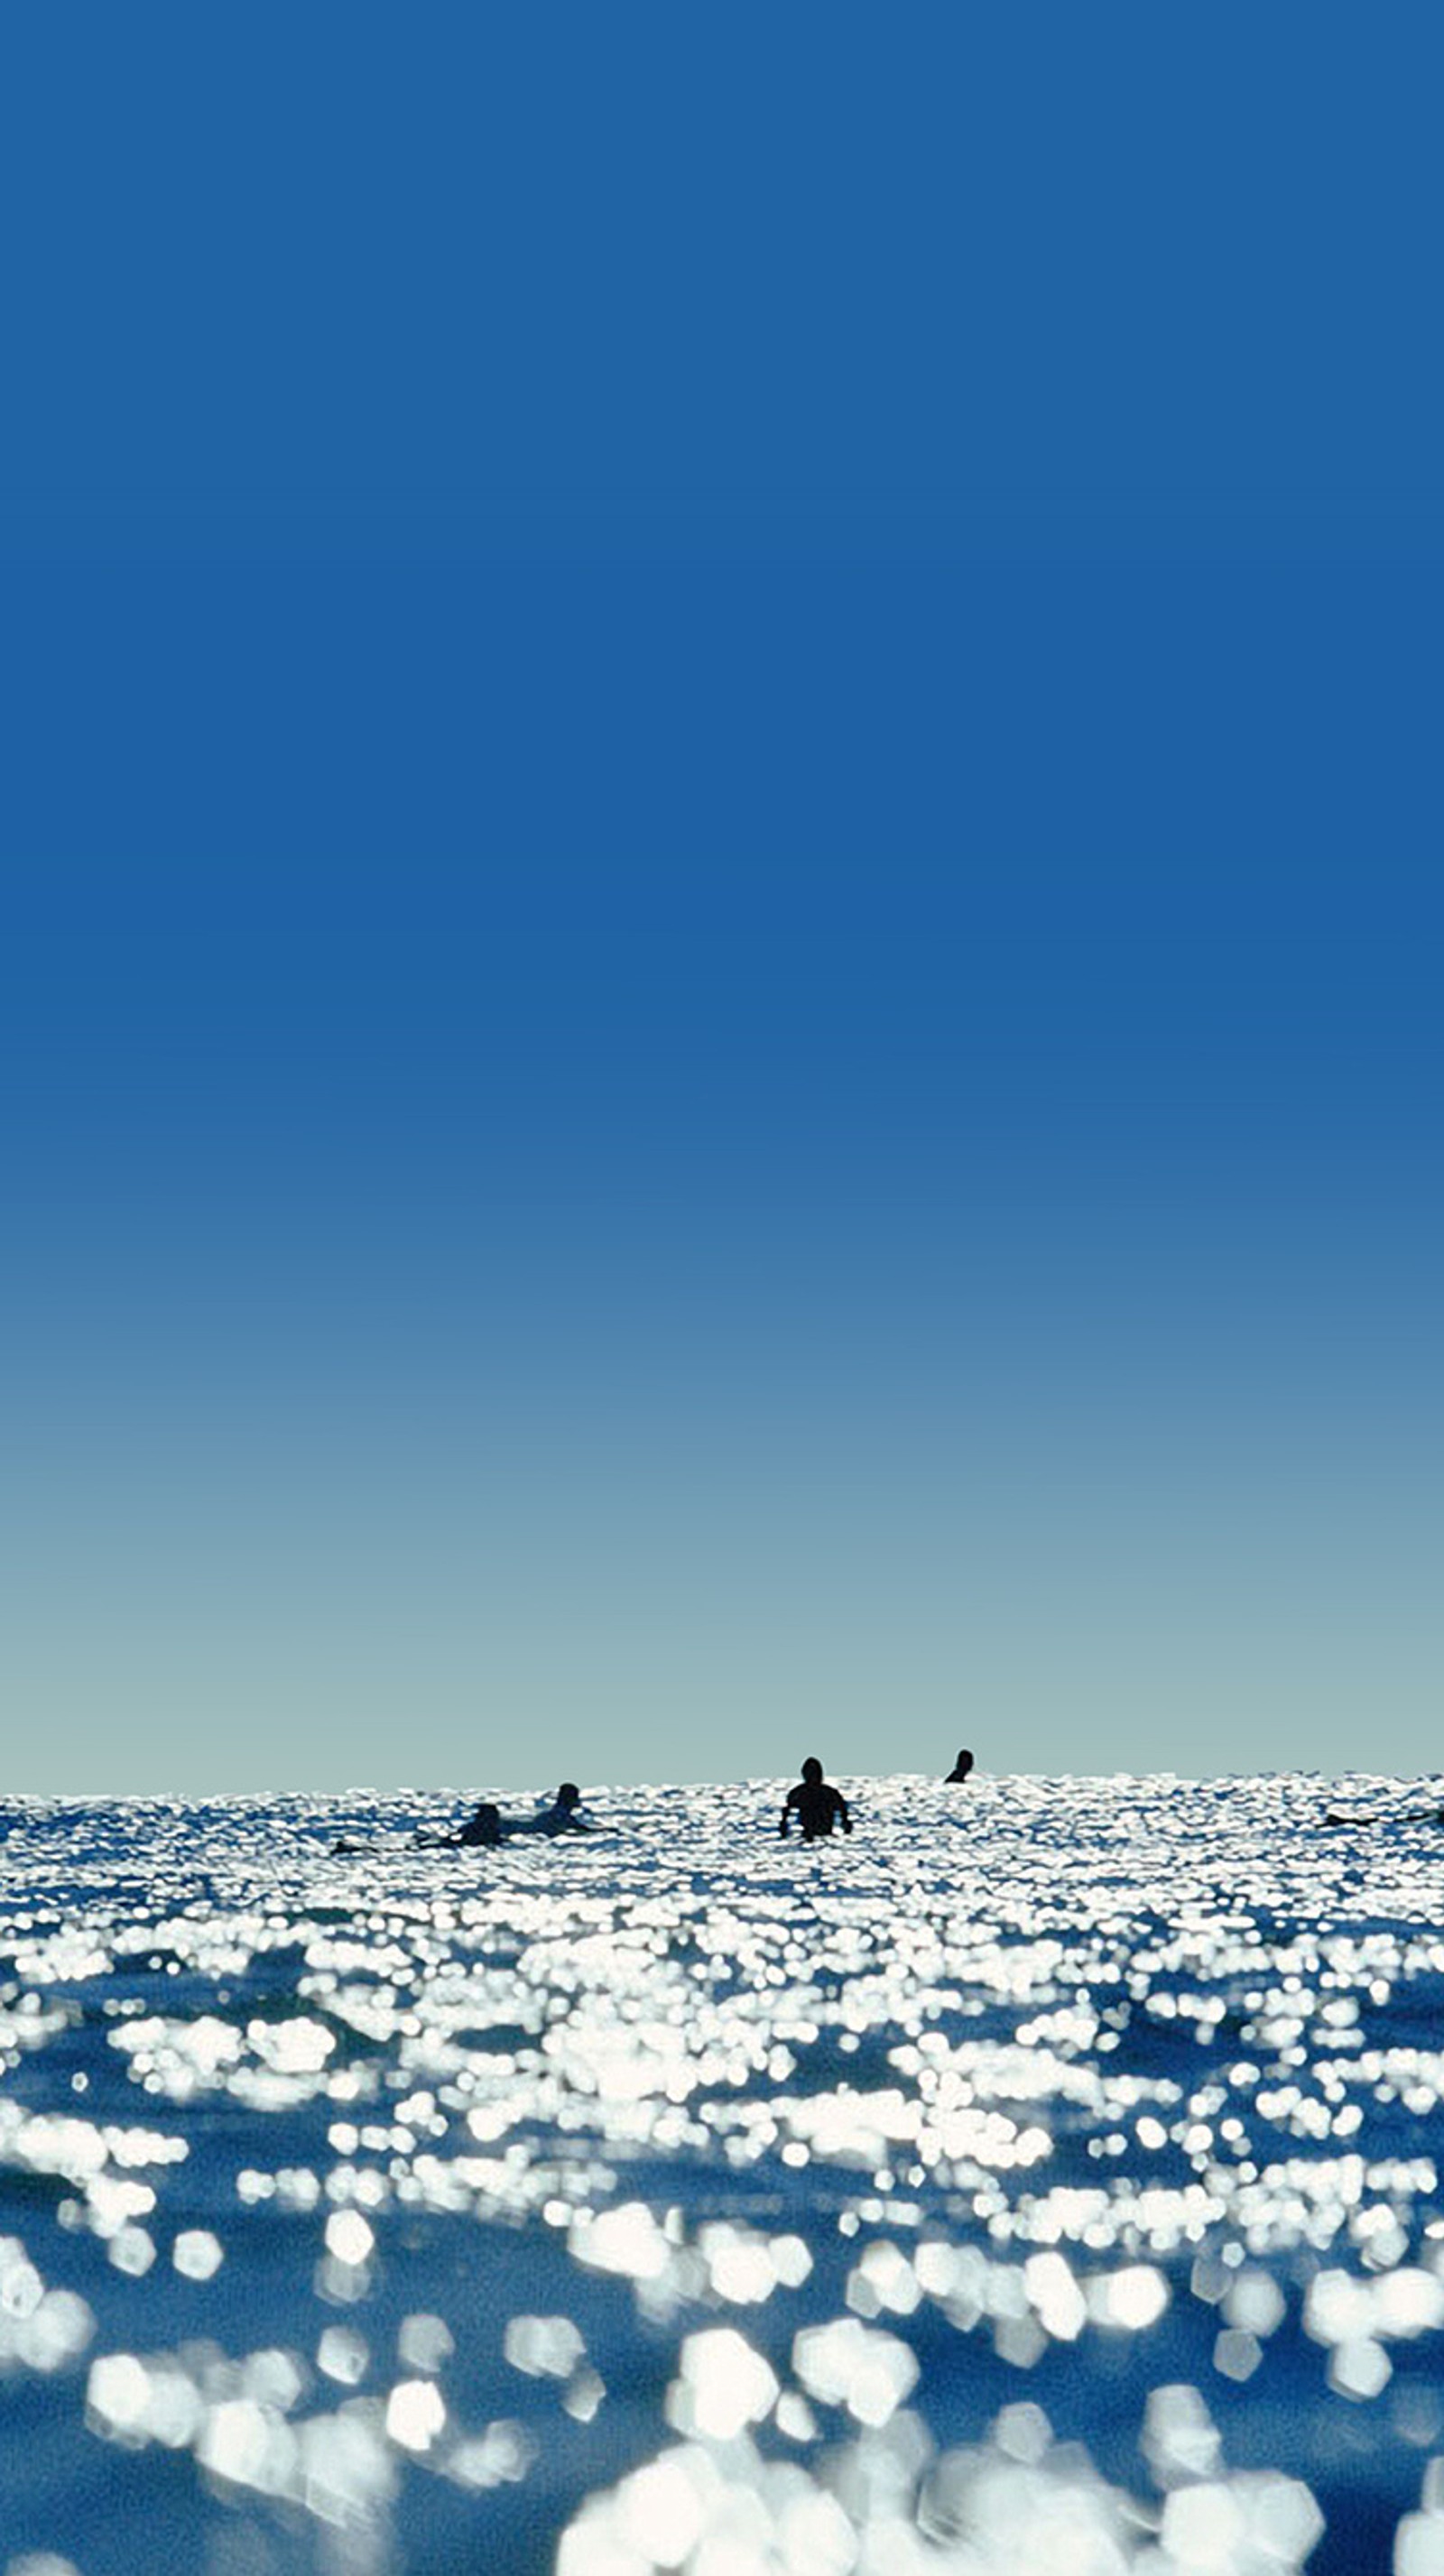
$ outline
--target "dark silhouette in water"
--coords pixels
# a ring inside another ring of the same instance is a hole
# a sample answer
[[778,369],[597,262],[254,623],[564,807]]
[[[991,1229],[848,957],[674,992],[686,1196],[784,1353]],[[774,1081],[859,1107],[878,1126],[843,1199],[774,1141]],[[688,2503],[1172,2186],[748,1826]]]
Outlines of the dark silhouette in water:
[[441,1836],[419,1833],[413,1838],[418,1845],[432,1847],[494,1847],[515,1834],[540,1833],[551,1836],[566,1832],[588,1832],[596,1830],[593,1820],[580,1812],[581,1794],[575,1782],[563,1781],[551,1806],[529,1817],[505,1817],[494,1804],[484,1800],[457,1833]]
[[[497,1807],[492,1802],[482,1801],[456,1833],[436,1834],[418,1830],[413,1837],[413,1846],[419,1848],[497,1847],[503,1839],[503,1820]],[[342,1838],[333,1843],[332,1856],[355,1855],[376,1847]]]
[[502,1819],[498,1809],[492,1802],[482,1801],[477,1806],[473,1814],[455,1835],[443,1838],[447,1844],[458,1847],[482,1846],[493,1847],[499,1844],[502,1838]]
[[802,1764],[802,1779],[789,1791],[782,1810],[779,1831],[784,1838],[788,1835],[790,1815],[796,1810],[804,1840],[831,1835],[835,1822],[840,1822],[844,1832],[850,1834],[852,1826],[847,1802],[833,1785],[825,1781],[820,1760],[810,1756]]
[[503,1838],[503,1820],[497,1807],[490,1802],[482,1801],[457,1832],[439,1835],[418,1831],[413,1838],[414,1845],[421,1848],[497,1847]]
[[1395,1808],[1376,1814],[1345,1813],[1332,1810],[1326,1812],[1323,1822],[1326,1828],[1360,1827],[1393,1822],[1444,1825],[1444,1808]]
[[974,1758],[971,1751],[965,1748],[959,1750],[953,1770],[947,1775],[945,1784],[958,1784],[965,1783],[973,1767]]
[[567,1831],[591,1831],[595,1828],[589,1818],[577,1812],[581,1802],[581,1793],[576,1783],[563,1780],[558,1789],[552,1807],[537,1821],[537,1829],[551,1835]]

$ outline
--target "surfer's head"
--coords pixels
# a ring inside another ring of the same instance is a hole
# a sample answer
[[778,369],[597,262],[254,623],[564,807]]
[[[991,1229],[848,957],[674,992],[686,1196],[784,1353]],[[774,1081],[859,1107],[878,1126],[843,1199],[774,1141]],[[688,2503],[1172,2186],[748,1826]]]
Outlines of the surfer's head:
[[959,1774],[965,1774],[973,1768],[974,1757],[970,1749],[962,1748],[957,1752],[955,1768]]
[[479,1840],[489,1843],[499,1842],[501,1838],[501,1820],[499,1810],[494,1803],[483,1801],[477,1805],[472,1820],[472,1826]]
[[822,1763],[815,1757],[807,1757],[802,1764],[802,1779],[810,1785],[821,1783],[823,1776]]
[[556,1805],[570,1810],[580,1802],[580,1791],[578,1785],[570,1781],[563,1781],[557,1792]]

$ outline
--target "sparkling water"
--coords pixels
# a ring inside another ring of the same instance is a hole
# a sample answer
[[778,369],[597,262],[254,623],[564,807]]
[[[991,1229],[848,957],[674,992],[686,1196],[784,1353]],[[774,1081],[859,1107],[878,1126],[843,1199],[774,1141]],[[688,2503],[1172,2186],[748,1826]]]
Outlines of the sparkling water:
[[[7,2576],[477,2576],[651,2576],[1282,2576],[1444,2572],[1443,1831],[1417,1786],[1288,1776],[1196,1785],[1169,1778],[854,1782],[851,1840],[779,1841],[782,1783],[588,1791],[603,1831],[474,1850],[417,1848],[412,1832],[457,1823],[461,1798],[10,1803],[0,1822],[0,2558]],[[1330,1799],[1374,1821],[1327,1828]]]

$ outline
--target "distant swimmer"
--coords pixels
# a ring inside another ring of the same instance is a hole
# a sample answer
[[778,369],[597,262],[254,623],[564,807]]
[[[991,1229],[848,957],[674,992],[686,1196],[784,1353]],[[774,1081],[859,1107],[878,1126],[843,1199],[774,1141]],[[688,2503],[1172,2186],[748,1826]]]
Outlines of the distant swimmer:
[[551,1835],[572,1831],[582,1832],[596,1830],[593,1820],[581,1811],[581,1793],[576,1783],[564,1780],[560,1785],[551,1808],[535,1819],[532,1829]]
[[945,1784],[961,1784],[966,1782],[973,1768],[974,1758],[971,1751],[965,1748],[959,1750],[953,1770],[947,1775]]
[[494,1846],[519,1835],[542,1834],[553,1836],[566,1832],[592,1832],[598,1830],[595,1820],[582,1809],[580,1791],[576,1783],[563,1781],[550,1805],[544,1804],[528,1816],[502,1814],[494,1804],[482,1802],[458,1833],[437,1837],[417,1835],[415,1841],[454,1846]]
[[449,1845],[456,1847],[498,1846],[502,1839],[502,1820],[499,1809],[492,1802],[482,1801],[456,1834],[444,1838]]
[[414,1844],[422,1848],[470,1848],[499,1846],[503,1837],[503,1820],[497,1807],[491,1802],[481,1801],[457,1832],[439,1835],[418,1831],[413,1838]]
[[788,1834],[790,1817],[795,1810],[805,1840],[831,1835],[835,1822],[840,1822],[843,1832],[851,1834],[852,1825],[847,1802],[838,1789],[824,1779],[821,1761],[810,1756],[802,1764],[802,1779],[789,1791],[782,1810],[779,1831],[784,1839]]

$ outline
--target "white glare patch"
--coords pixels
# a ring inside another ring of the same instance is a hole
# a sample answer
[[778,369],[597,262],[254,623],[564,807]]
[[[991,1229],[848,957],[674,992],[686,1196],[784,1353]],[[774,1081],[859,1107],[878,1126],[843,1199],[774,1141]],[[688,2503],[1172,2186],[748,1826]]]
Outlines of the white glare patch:
[[734,2327],[701,2330],[683,2340],[679,2376],[667,2398],[667,2418],[679,2432],[725,2442],[733,2439],[746,2427],[765,2420],[779,2395],[779,2383],[770,2366]]
[[793,2369],[810,2395],[822,2403],[846,2408],[858,2422],[875,2428],[884,2425],[913,2389],[920,2367],[910,2347],[888,2332],[866,2328],[854,2317],[823,2326],[803,2329],[793,2341]]
[[182,2449],[192,2442],[204,2413],[201,2395],[185,2369],[168,2356],[159,2356],[144,2364],[133,2354],[103,2356],[92,2367],[87,2389],[86,2418],[91,2430],[122,2444],[138,2448],[151,2440],[171,2449]]
[[711,2224],[698,2231],[698,2250],[706,2266],[713,2293],[730,2304],[761,2304],[772,2296],[778,2278],[768,2242],[728,2224]]
[[1289,2568],[1301,2566],[1325,2532],[1325,2519],[1308,2487],[1301,2481],[1274,2471],[1237,2476],[1233,2487],[1244,2502],[1250,2539],[1257,2549]]
[[519,2315],[508,2321],[503,2340],[504,2357],[512,2367],[527,2375],[568,2379],[585,2353],[585,2343],[571,2318]]
[[681,2568],[702,2532],[705,2506],[695,2473],[690,2475],[685,2453],[661,2458],[623,2481],[616,2498],[617,2533],[625,2546],[635,2550],[648,2566],[664,2569]]
[[1024,2286],[1029,2300],[1048,2335],[1056,2341],[1074,2341],[1088,2318],[1087,2304],[1065,2257],[1054,2250],[1029,2257],[1023,2267]]
[[1246,2529],[1242,2508],[1226,2484],[1206,2481],[1185,2486],[1170,2494],[1165,2505],[1161,2534],[1163,2545],[1173,2560],[1189,2570],[1218,2571],[1218,2576],[1229,2576],[1236,2565]]
[[1303,2322],[1305,2332],[1319,2342],[1339,2344],[1366,2337],[1372,2321],[1373,2286],[1338,2269],[1328,2269],[1318,2274],[1309,2286],[1304,2305]]
[[1213,2352],[1213,2366],[1220,2375],[1236,2383],[1245,2382],[1256,2370],[1263,2358],[1263,2346],[1253,2333],[1237,2328],[1228,2328],[1220,2331],[1215,2340]]
[[328,2327],[321,2335],[317,2348],[317,2367],[326,2376],[342,2385],[356,2386],[364,2376],[369,2363],[369,2351],[365,2339],[353,2329],[342,2327]]
[[536,2455],[536,2440],[521,2424],[505,2419],[493,2423],[482,2435],[460,2442],[445,2464],[451,2477],[462,2486],[480,2490],[506,2483],[518,2483],[524,2479]]
[[1332,2350],[1327,2374],[1329,2385],[1341,2395],[1357,2401],[1366,2401],[1380,2394],[1392,2374],[1392,2364],[1382,2344],[1368,2336],[1358,2336],[1337,2345]]
[[1411,2267],[1402,2267],[1372,2284],[1372,2308],[1375,2331],[1383,2337],[1403,2339],[1438,2330],[1444,2323],[1444,2286],[1435,2274]]
[[1397,2526],[1394,2543],[1393,2576],[1444,2576],[1444,2514],[1432,2512],[1406,2514]]
[[866,2320],[886,2312],[904,2316],[914,2313],[924,2293],[912,2261],[894,2244],[885,2240],[868,2246],[848,2281],[845,2294],[849,2308]]
[[1265,2339],[1277,2329],[1285,2313],[1284,2293],[1270,2274],[1250,2268],[1239,2274],[1227,2290],[1222,2303],[1223,2313],[1229,2326],[1242,2329],[1254,2337]]
[[363,2529],[373,2525],[395,2490],[394,2454],[387,2446],[371,2411],[355,2403],[339,2414],[314,2417],[299,2429],[301,2493],[310,2510],[325,2522],[342,2528]]
[[272,2025],[256,2020],[248,2025],[246,2039],[266,2067],[279,2074],[309,2074],[321,2070],[337,2045],[333,2033],[323,2025],[303,2016]]
[[783,2564],[790,2576],[849,2576],[858,2561],[858,2534],[840,2503],[828,2491],[815,2489],[780,2500],[777,2515],[777,2536]]
[[606,2395],[605,2384],[594,2368],[584,2364],[573,2373],[563,2392],[561,2401],[564,2411],[575,2421],[587,2425],[594,2419]]
[[1153,2389],[1146,2404],[1142,2446],[1157,2484],[1165,2488],[1180,2481],[1210,2478],[1221,2460],[1221,2440],[1200,2390],[1188,2384],[1171,2384]]
[[391,2391],[386,2407],[385,2428],[388,2437],[404,2449],[417,2453],[425,2452],[437,2438],[446,2423],[446,2407],[433,2379],[413,2379],[398,2383]]
[[1324,2520],[1310,2491],[1303,2483],[1270,2470],[1202,2481],[1179,2488],[1166,2501],[1160,2537],[1170,2560],[1191,2576],[1264,2576],[1264,2571],[1299,2569],[1324,2532]]
[[1155,2323],[1169,2305],[1169,2287],[1165,2276],[1153,2266],[1129,2265],[1110,2275],[1102,2275],[1089,2282],[1086,2293],[1088,2313],[1099,2325],[1138,2333]]
[[451,2329],[441,2317],[427,2313],[415,2313],[404,2318],[398,2332],[397,2345],[399,2358],[410,2372],[433,2376],[439,2373],[454,2353],[455,2345]]
[[133,2354],[121,2353],[97,2357],[91,2366],[87,2382],[86,2403],[88,2417],[96,2431],[121,2440],[138,2432],[143,2424],[150,2391],[149,2375],[143,2363]]
[[644,2281],[656,2280],[668,2267],[672,2250],[645,2203],[632,2202],[589,2219],[575,2221],[570,2233],[568,2250],[587,2267]]
[[181,2232],[175,2240],[172,2257],[175,2270],[188,2278],[200,2282],[210,2279],[224,2260],[223,2248],[217,2237],[208,2230],[195,2229]]
[[130,2277],[141,2278],[149,2271],[156,2258],[156,2248],[152,2238],[145,2229],[135,2225],[121,2226],[109,2239],[107,2249],[109,2259],[115,2268]]
[[268,2494],[284,2493],[296,2455],[296,2435],[275,2413],[247,2398],[221,2402],[208,2411],[195,2449],[201,2465],[218,2483]]
[[775,2422],[778,2430],[790,2440],[802,2444],[814,2442],[820,2437],[817,2420],[805,2398],[794,2391],[785,2391],[779,2400],[775,2412]]
[[83,2352],[94,2337],[97,2322],[88,2303],[74,2291],[45,2289],[38,2273],[23,2259],[7,2269],[0,2243],[0,2372],[14,2365],[48,2376],[61,2370]]
[[360,2212],[353,2209],[342,2209],[332,2213],[326,2222],[325,2241],[328,2253],[338,2262],[354,2270],[364,2267],[374,2247],[374,2232]]
[[796,2290],[808,2279],[813,2269],[813,2257],[804,2240],[796,2234],[787,2234],[771,2238],[768,2248],[775,2277],[778,2283],[787,2289]]
[[302,2393],[304,2382],[303,2372],[295,2357],[285,2349],[267,2348],[252,2354],[242,2367],[242,2393],[263,2406],[285,2414],[295,2406]]
[[1052,2441],[1052,2427],[1043,2409],[1029,2400],[1009,2405],[1000,2411],[993,2429],[993,2438],[997,2449],[1007,2457],[1027,2466],[1036,2466],[1045,2458]]

